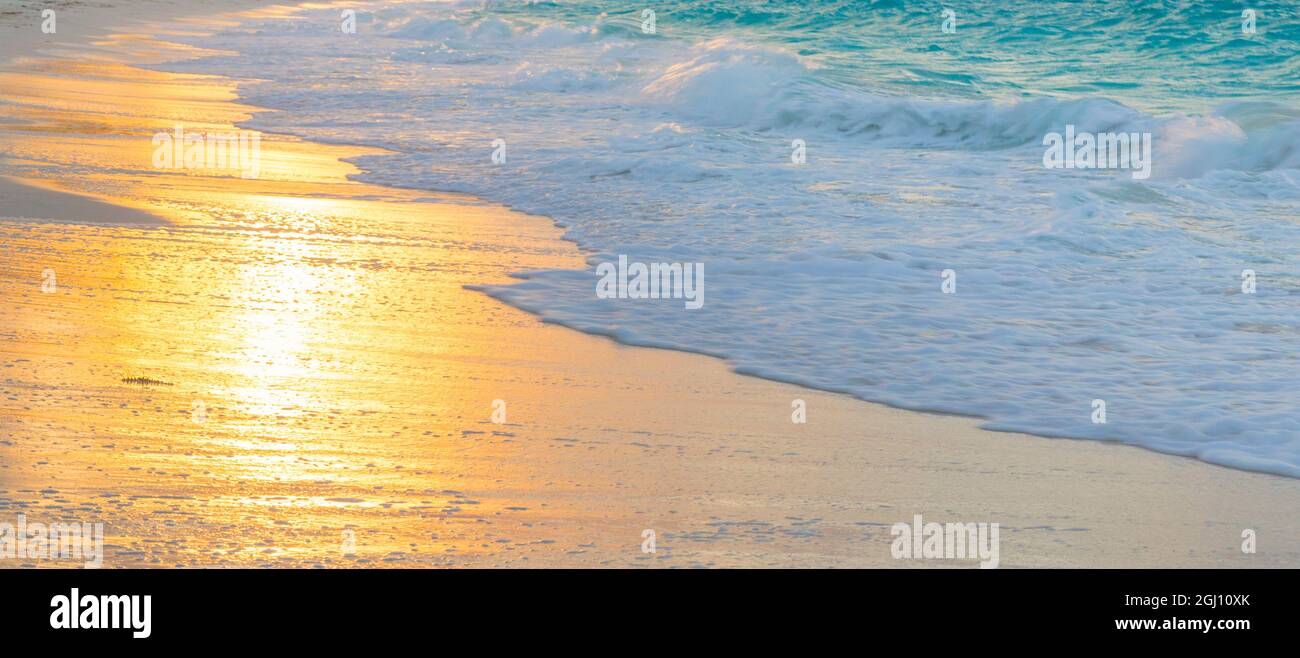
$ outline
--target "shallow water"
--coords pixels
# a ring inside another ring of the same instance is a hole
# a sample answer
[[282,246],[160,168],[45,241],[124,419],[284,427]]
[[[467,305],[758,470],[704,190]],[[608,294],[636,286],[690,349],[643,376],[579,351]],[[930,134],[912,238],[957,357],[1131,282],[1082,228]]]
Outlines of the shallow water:
[[[1300,18],[1293,3],[1257,3],[1257,32],[1243,35],[1240,7],[1209,3],[1035,3],[1008,10],[1000,3],[965,3],[949,35],[934,3],[671,3],[656,5],[656,33],[645,33],[641,11],[618,3],[414,3],[359,13],[357,35],[342,34],[334,9],[260,20],[196,41],[239,53],[172,66],[269,80],[240,87],[244,98],[283,111],[258,115],[246,125],[323,140],[384,146],[396,153],[356,158],[364,180],[397,186],[468,192],[554,218],[591,256],[592,269],[533,272],[524,283],[490,289],[492,294],[553,321],[638,344],[665,346],[723,356],[739,370],[907,407],[983,416],[990,428],[1127,442],[1243,468],[1300,477],[1299,369],[1300,111],[1296,101]],[[634,262],[703,262],[707,276],[705,307],[597,298],[594,266],[624,253]],[[1081,131],[1153,133],[1152,176],[1136,180],[1130,171],[1044,169],[1042,138],[1068,124]],[[955,274],[956,294],[940,290],[945,269]],[[1257,291],[1244,294],[1244,270],[1256,272]],[[805,144],[806,164],[792,162],[795,139]],[[504,163],[492,161],[497,138],[506,144]],[[1106,423],[1095,422],[1096,399],[1106,403]]]
[[[106,195],[167,220],[57,215],[65,221],[0,218],[0,522],[103,522],[107,566],[694,566],[894,566],[887,528],[913,511],[967,520],[995,515],[1004,527],[1004,566],[1282,566],[1296,564],[1296,480],[1236,472],[1128,448],[1079,441],[1061,446],[1025,436],[989,436],[966,419],[902,412],[793,386],[734,376],[715,360],[671,351],[630,348],[546,324],[464,287],[507,282],[509,271],[580,268],[582,259],[548,222],[468,198],[384,188],[344,180],[358,172],[336,160],[374,150],[325,146],[264,133],[257,181],[219,170],[166,170],[150,166],[151,136],[184,125],[223,132],[249,117],[228,80],[154,73],[93,59],[88,62],[25,62],[19,71],[0,71],[7,121],[0,129],[6,174],[24,173],[43,185]],[[1243,555],[1235,544],[1243,526],[1260,530],[1261,554]],[[80,566],[80,560],[15,559],[5,566]],[[146,39],[132,39],[129,47],[95,51],[134,61]],[[808,424],[790,423],[793,398],[807,402]],[[658,530],[658,553],[643,552],[644,530]],[[490,422],[498,400],[509,403],[509,422]]]
[[[505,279],[511,269],[575,265],[574,257],[545,225],[512,223],[505,213],[466,200],[348,183],[337,157],[358,152],[269,137],[263,144],[263,178],[245,181],[230,172],[149,170],[149,130],[176,119],[215,130],[242,113],[222,85],[113,66],[52,65],[21,74],[0,73],[7,89],[21,89],[14,116],[42,120],[0,131],[0,147],[19,170],[39,153],[42,170],[59,171],[85,191],[110,191],[168,219],[165,224],[113,225],[86,216],[79,221],[0,220],[0,390],[0,515],[5,523],[86,521],[105,524],[105,566],[435,565],[522,562],[599,537],[552,524],[564,509],[537,510],[542,486],[521,484],[538,475],[511,443],[519,426],[490,423],[492,399],[507,395],[522,418],[530,406],[517,391],[531,371],[494,346],[516,340],[518,318],[462,286]],[[81,566],[81,561],[18,558],[5,566]],[[99,92],[94,109],[77,106],[84,94]]]

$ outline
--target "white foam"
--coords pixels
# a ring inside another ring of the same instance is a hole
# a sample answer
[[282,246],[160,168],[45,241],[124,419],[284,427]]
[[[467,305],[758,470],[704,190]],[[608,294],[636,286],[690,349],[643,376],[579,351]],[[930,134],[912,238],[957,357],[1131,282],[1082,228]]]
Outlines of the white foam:
[[[376,12],[366,38],[345,40],[309,28],[329,14],[308,12],[293,26],[271,21],[220,36],[220,45],[244,54],[196,63],[199,69],[272,80],[240,90],[254,104],[291,111],[258,115],[249,125],[318,139],[381,145],[398,154],[360,158],[365,179],[384,184],[467,192],[555,218],[599,262],[625,254],[639,261],[705,262],[708,304],[695,312],[673,302],[598,299],[593,270],[533,272],[517,285],[487,288],[492,294],[551,320],[632,343],[686,349],[725,357],[739,371],[848,393],[902,407],[981,415],[990,428],[1127,442],[1243,468],[1300,477],[1300,386],[1298,151],[1296,114],[1275,106],[1231,106],[1211,116],[1151,116],[1107,99],[956,100],[891,96],[827,80],[813,60],[727,38],[690,43],[641,37],[617,25],[555,26],[440,5],[417,5]],[[1044,170],[1041,137],[1068,124],[1088,132],[1153,132],[1156,146],[1153,178],[1134,182],[1126,171]],[[492,164],[491,142],[499,137],[509,144],[506,164]],[[1241,294],[1241,270],[1257,271],[1258,293]],[[940,292],[940,271],[957,272],[957,294]],[[791,141],[806,142],[808,164],[791,163]],[[1092,423],[1091,401],[1107,401],[1107,424]],[[355,75],[356,85],[339,88],[341,75]]]

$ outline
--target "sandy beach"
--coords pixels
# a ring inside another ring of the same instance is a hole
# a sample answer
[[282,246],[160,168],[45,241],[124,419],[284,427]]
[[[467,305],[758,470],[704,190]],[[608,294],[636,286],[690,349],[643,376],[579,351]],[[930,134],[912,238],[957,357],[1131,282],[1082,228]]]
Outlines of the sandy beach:
[[[1000,523],[1000,567],[1298,567],[1300,559],[1300,482],[1122,445],[983,431],[978,419],[898,410],[840,395],[734,374],[723,361],[700,355],[635,347],[550,324],[465,286],[507,282],[519,270],[584,267],[583,255],[550,220],[461,195],[373,186],[349,179],[358,170],[343,159],[378,151],[263,134],[259,177],[150,167],[151,137],[181,122],[195,131],[232,132],[257,109],[239,102],[239,80],[158,72],[133,66],[186,55],[185,47],[165,43],[168,30],[201,30],[221,8],[240,9],[257,3],[131,3],[119,6],[22,2],[0,14],[0,103],[0,477],[0,519],[87,520],[105,523],[105,567],[978,567],[973,560],[897,560],[891,554],[891,525],[922,515],[927,521]],[[58,38],[39,32],[39,6],[60,6]],[[76,562],[0,560],[0,567],[68,567]],[[1258,535],[1258,552],[1242,553],[1242,532]],[[797,400],[806,406],[806,423],[791,422]],[[655,552],[643,551],[645,531],[655,534]]]

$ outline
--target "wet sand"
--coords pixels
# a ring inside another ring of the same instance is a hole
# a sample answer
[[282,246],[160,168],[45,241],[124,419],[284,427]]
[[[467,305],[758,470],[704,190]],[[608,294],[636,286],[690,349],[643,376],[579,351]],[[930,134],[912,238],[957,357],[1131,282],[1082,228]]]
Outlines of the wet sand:
[[0,177],[0,210],[6,217],[42,221],[68,221],[80,223],[137,224],[158,224],[164,221],[160,217],[124,206],[105,202],[91,197],[57,190],[37,184],[25,184],[19,181]]
[[[9,182],[0,191],[40,205],[0,221],[0,520],[103,522],[108,567],[313,566],[588,566],[975,567],[974,560],[893,560],[889,527],[920,514],[928,521],[1001,523],[1001,567],[1300,566],[1300,481],[1228,469],[1131,447],[982,431],[973,419],[910,412],[731,373],[723,362],[698,355],[630,347],[548,324],[464,286],[505,281],[525,268],[582,267],[582,256],[549,221],[460,196],[382,188],[351,182],[345,158],[362,151],[263,134],[260,178],[248,181],[229,171],[153,169],[150,136],[180,121],[193,130],[230,131],[254,109],[238,104],[235,81],[137,70],[128,64],[181,50],[125,35],[93,46],[68,46],[78,59],[22,60],[0,72],[8,119],[0,125],[0,174],[43,186],[36,196]],[[76,204],[105,200],[165,222],[134,222]],[[0,567],[73,567],[79,562],[14,559]],[[1240,551],[1242,529],[1258,532],[1258,553]],[[792,401],[806,401],[807,423],[791,422]],[[644,530],[655,531],[656,552],[642,552]]]

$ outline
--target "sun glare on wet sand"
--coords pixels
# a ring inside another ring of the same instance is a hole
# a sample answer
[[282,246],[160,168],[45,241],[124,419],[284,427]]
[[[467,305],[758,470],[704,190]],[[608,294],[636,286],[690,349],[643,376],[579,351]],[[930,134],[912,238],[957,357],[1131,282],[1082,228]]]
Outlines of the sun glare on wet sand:
[[[502,367],[489,354],[467,355],[449,347],[471,335],[477,345],[509,340],[509,330],[480,318],[527,319],[461,286],[506,278],[509,270],[576,265],[574,253],[537,246],[556,243],[557,232],[541,222],[523,227],[453,199],[368,187],[345,179],[354,170],[338,158],[363,152],[262,135],[260,176],[255,180],[209,170],[150,171],[139,165],[150,157],[150,134],[183,119],[191,131],[230,132],[247,111],[228,102],[230,89],[204,81],[105,64],[4,78],[5,89],[22,89],[23,113],[41,120],[11,128],[2,135],[7,150],[41,161],[41,170],[82,167],[74,191],[137,200],[136,207],[166,221],[154,224],[4,223],[3,274],[9,282],[39,282],[45,269],[57,273],[52,290],[11,284],[6,295],[6,337],[33,348],[6,366],[5,430],[13,436],[5,461],[6,508],[111,518],[108,564],[411,563],[430,563],[431,557],[504,548],[459,530],[496,515],[525,513],[463,496],[476,480],[524,477],[524,469],[497,462],[489,474],[475,464],[488,441],[467,438],[484,433],[494,393],[476,391],[485,372]],[[477,394],[483,413],[477,419],[447,414]],[[354,555],[339,552],[344,536],[361,537]],[[508,427],[491,426],[497,442],[509,438]],[[393,520],[436,515],[426,524]],[[36,172],[27,183],[53,187]],[[95,111],[77,109],[93,97]]]
[[[912,518],[983,519],[995,510],[1002,527],[1002,566],[1216,566],[1242,557],[1222,531],[1269,522],[1272,550],[1253,556],[1255,565],[1295,565],[1300,505],[1294,481],[1113,444],[1062,441],[979,430],[979,419],[909,412],[783,383],[737,375],[719,358],[632,347],[542,321],[470,287],[517,280],[511,274],[532,270],[584,270],[588,261],[552,222],[466,196],[363,185],[347,160],[379,149],[318,144],[237,127],[259,109],[240,104],[234,80],[137,68],[138,62],[191,55],[185,47],[117,34],[75,60],[30,58],[0,71],[6,115],[0,122],[0,218],[0,513],[45,521],[89,519],[105,523],[105,567],[576,566],[905,566],[890,556],[890,524]],[[78,563],[19,559],[6,566],[61,567]],[[642,550],[646,531],[657,533],[657,551]],[[807,422],[792,423],[791,406],[803,405]],[[191,161],[190,139],[204,143]]]

